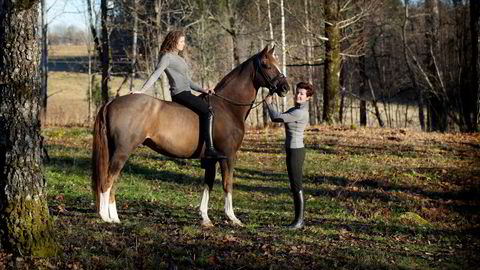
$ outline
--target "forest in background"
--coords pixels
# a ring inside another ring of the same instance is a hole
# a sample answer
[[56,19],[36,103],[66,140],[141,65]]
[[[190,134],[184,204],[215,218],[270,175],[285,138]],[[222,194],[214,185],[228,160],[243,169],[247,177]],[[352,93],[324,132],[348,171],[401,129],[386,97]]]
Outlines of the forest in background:
[[[384,1],[310,0],[294,1],[284,0],[272,1],[268,0],[182,1],[165,0],[147,1],[121,1],[117,0],[93,2],[86,0],[89,8],[89,30],[84,39],[88,47],[88,57],[92,62],[89,73],[93,77],[91,89],[95,90],[95,80],[102,82],[100,87],[104,102],[113,94],[109,82],[113,75],[123,77],[125,86],[132,88],[141,86],[130,82],[131,78],[145,80],[155,67],[161,42],[168,31],[179,28],[186,29],[188,41],[187,61],[192,65],[192,79],[207,87],[212,87],[234,67],[267,45],[275,45],[278,59],[292,86],[299,81],[310,81],[318,91],[310,103],[311,124],[334,123],[396,127],[409,127],[429,131],[478,131],[478,4],[474,1],[447,0],[406,1],[392,0]],[[66,28],[63,36],[51,31],[48,36],[50,44],[80,43],[78,31]],[[251,112],[248,122],[251,126],[263,126],[268,123],[265,109],[260,106]],[[168,100],[168,82],[163,77],[151,94]],[[279,109],[287,109],[292,93],[289,97],[278,100]],[[260,90],[259,102],[268,91]]]

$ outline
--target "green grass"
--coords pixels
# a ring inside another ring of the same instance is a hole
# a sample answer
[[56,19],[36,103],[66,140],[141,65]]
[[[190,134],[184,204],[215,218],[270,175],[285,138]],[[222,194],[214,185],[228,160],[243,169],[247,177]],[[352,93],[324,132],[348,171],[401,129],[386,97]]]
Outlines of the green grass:
[[52,265],[62,269],[153,269],[177,266],[181,269],[225,268],[318,269],[475,269],[480,263],[477,255],[480,247],[479,226],[480,141],[478,135],[425,134],[407,130],[406,134],[390,129],[354,129],[320,126],[305,133],[308,150],[304,171],[304,185],[306,197],[306,228],[300,231],[290,231],[284,227],[292,218],[292,205],[284,160],[282,128],[248,132],[239,154],[235,174],[233,201],[235,213],[246,227],[231,226],[223,212],[223,192],[219,172],[211,196],[209,214],[216,227],[207,230],[201,227],[198,209],[203,189],[203,171],[198,160],[177,160],[164,157],[144,147],[139,147],[130,157],[119,180],[116,202],[122,224],[104,224],[94,212],[90,182],[91,130],[83,128],[51,128],[44,130],[49,157],[45,170],[48,187],[50,213],[54,218],[57,238],[63,252],[56,257],[33,262],[35,267],[42,268]]

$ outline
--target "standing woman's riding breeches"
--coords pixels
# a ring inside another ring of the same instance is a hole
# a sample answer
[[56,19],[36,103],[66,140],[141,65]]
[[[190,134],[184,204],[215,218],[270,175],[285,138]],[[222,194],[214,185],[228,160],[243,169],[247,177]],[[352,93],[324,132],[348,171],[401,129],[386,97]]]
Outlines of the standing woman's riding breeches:
[[290,182],[290,188],[293,193],[303,190],[303,167],[305,156],[305,148],[286,148],[286,157],[287,169]]

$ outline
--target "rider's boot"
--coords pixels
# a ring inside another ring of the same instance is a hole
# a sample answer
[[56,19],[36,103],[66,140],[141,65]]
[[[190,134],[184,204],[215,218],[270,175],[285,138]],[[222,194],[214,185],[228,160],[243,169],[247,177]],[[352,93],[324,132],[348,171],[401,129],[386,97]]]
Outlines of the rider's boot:
[[303,191],[301,190],[299,191],[293,192],[294,206],[295,214],[295,218],[293,222],[289,225],[288,224],[288,228],[296,230],[297,229],[303,228],[304,224],[304,202]]
[[213,145],[213,132],[214,116],[212,112],[209,112],[207,117],[204,122],[204,135],[205,139],[206,147],[204,155],[204,158],[209,159],[226,159],[226,156],[223,155],[216,150]]

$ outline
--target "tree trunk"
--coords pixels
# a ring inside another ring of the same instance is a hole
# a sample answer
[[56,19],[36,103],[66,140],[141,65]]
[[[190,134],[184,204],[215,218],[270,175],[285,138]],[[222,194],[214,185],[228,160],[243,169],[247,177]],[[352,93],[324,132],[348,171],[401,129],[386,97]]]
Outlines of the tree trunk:
[[[405,13],[403,25],[402,30],[403,52],[403,57],[406,64],[407,65],[407,69],[412,86],[414,90],[418,91],[417,100],[419,108],[419,119],[422,130],[426,130],[425,125],[423,109],[424,104],[423,97],[424,94],[422,89],[419,86],[414,72],[413,67],[408,57],[408,46],[407,35],[406,30],[407,32],[408,16],[408,9],[409,1],[407,0],[405,2]],[[430,119],[429,117],[426,119]]]
[[360,125],[362,126],[366,126],[367,124],[367,111],[365,95],[366,95],[366,89],[367,79],[366,72],[365,57],[364,55],[359,58],[359,62],[360,84],[359,90],[360,104]]
[[339,121],[342,125],[343,124],[345,100],[345,95],[347,91],[347,86],[346,88],[347,82],[347,74],[348,72],[347,67],[347,63],[349,62],[345,61],[343,63],[343,67],[341,67],[340,80],[340,96],[339,115]]
[[[269,42],[271,47],[272,47],[276,44],[275,43],[273,28],[273,24],[272,20],[271,9],[270,0],[267,0],[267,10],[269,29],[269,34],[270,38]],[[274,102],[274,105],[278,111],[282,109],[278,107],[279,102]],[[263,107],[265,107],[264,112],[264,118],[266,114],[267,117],[268,116],[268,112],[266,106]],[[277,96],[275,96],[273,97],[274,101],[277,101]]]
[[134,21],[133,28],[132,49],[132,59],[131,68],[130,81],[129,90],[132,91],[133,89],[133,82],[136,75],[137,52],[137,46],[138,26],[138,11],[137,13],[138,5],[137,0],[133,0],[133,11]]
[[101,57],[102,61],[102,72],[101,91],[103,103],[107,103],[109,99],[109,88],[108,84],[109,78],[110,60],[109,55],[109,36],[107,26],[108,11],[107,8],[107,0],[101,0],[101,28],[102,36],[101,34],[102,53]]
[[[264,103],[257,107],[258,123],[262,123],[263,128],[267,127],[268,121],[268,110]],[[257,21],[259,25],[262,23],[262,11],[260,5],[260,0],[256,0],[255,3],[256,3],[257,11]],[[262,50],[264,47],[264,32],[260,32],[259,35],[259,46],[258,51]],[[267,94],[268,89],[261,87],[259,90],[261,99],[264,100]]]
[[479,108],[479,103],[478,66],[477,67],[478,59],[478,24],[480,17],[480,4],[478,1],[474,1],[470,0],[470,26],[472,45],[471,51],[472,55],[471,59],[472,63],[471,68],[472,68],[471,77],[471,92],[472,96],[471,100],[473,101],[471,113],[470,112],[472,125],[468,129],[469,131],[474,132],[478,132],[479,130],[478,124]]
[[438,39],[439,17],[439,8],[438,0],[425,0],[425,7],[428,13],[426,17],[426,50],[427,52],[425,62],[428,77],[433,89],[431,89],[427,95],[428,102],[427,100],[431,126],[430,125],[431,131],[447,131],[448,127],[447,122],[448,119],[447,114],[447,100],[446,93],[444,93],[440,84],[441,79],[439,76],[435,62],[434,57],[439,55],[440,52]]
[[340,81],[341,57],[340,52],[340,29],[338,25],[338,4],[334,1],[328,0],[324,0],[325,18],[326,18],[325,27],[325,33],[327,40],[325,43],[325,55],[324,78],[324,92],[323,121],[330,124],[339,120],[334,117],[334,115],[337,111],[339,95]]
[[478,29],[479,11],[480,2],[471,0],[470,3],[470,42],[464,42],[465,46],[471,44],[470,50],[467,48],[464,49],[465,54],[461,89],[462,110],[462,114],[465,124],[465,131],[474,132],[478,131],[478,104],[479,100],[478,73],[477,65],[478,61]]
[[[287,76],[286,57],[286,40],[285,19],[285,15],[284,0],[280,0],[281,18],[281,37],[282,57],[282,71],[285,76]],[[286,96],[281,98],[282,111],[285,111],[287,108],[287,98]]]
[[[309,83],[313,85],[313,78],[312,57],[312,41],[310,35],[311,35],[310,30],[311,32],[310,25],[310,5],[309,0],[304,0],[304,8],[305,26],[307,34],[306,35],[306,42],[305,47],[306,61],[308,65],[306,67],[307,78]],[[309,100],[309,113],[310,115],[309,120],[311,126],[317,124],[317,106],[316,102],[318,99],[318,93],[314,97]]]
[[375,110],[375,114],[376,116],[380,127],[384,127],[384,123],[381,117],[380,111],[378,107],[376,98],[374,92],[373,87],[371,83],[370,79],[367,78],[367,82],[369,86],[371,92],[372,100],[372,104]]
[[48,84],[48,51],[47,34],[48,32],[47,13],[45,0],[41,0],[41,45],[41,89],[40,88],[41,95],[41,103],[40,120],[43,127],[46,123],[47,111]]
[[5,0],[0,2],[0,65],[0,207],[0,234],[2,247],[15,254],[20,255],[47,256],[54,255],[56,251],[56,245],[53,235],[52,221],[49,215],[47,204],[46,183],[43,175],[42,152],[43,146],[40,131],[39,115],[41,107],[41,101],[38,71],[40,57],[36,34],[37,33],[38,1],[17,1]]

